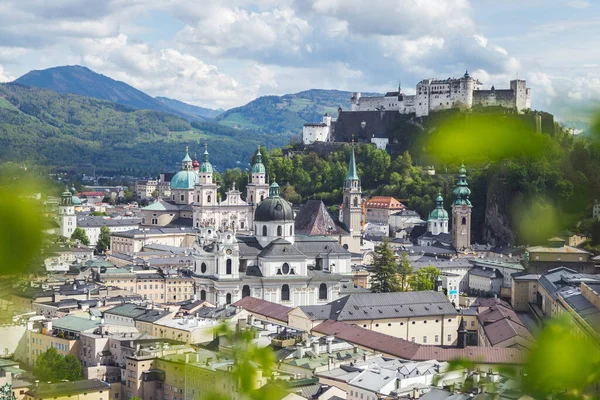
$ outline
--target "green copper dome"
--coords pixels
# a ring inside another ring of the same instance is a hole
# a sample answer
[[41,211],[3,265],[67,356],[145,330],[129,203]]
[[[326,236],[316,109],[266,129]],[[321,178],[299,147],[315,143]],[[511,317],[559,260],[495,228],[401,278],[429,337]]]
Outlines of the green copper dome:
[[82,203],[81,199],[78,197],[74,195],[71,198],[71,203],[74,205],[81,205]]
[[464,163],[459,170],[459,180],[456,187],[453,192],[455,198],[454,205],[466,205],[471,206],[471,202],[470,202],[469,198],[471,191],[468,186],[466,178],[466,171]]
[[193,189],[196,184],[199,183],[199,176],[195,171],[191,170],[182,170],[175,174],[172,179],[170,183],[170,189],[182,189],[184,190],[189,189]]
[[448,220],[448,213],[443,207],[443,198],[439,192],[437,199],[436,197],[436,208],[430,212],[429,216],[429,220]]
[[207,150],[207,145],[205,145],[205,150],[203,156],[203,161],[201,165],[200,164],[199,172],[208,173],[213,173],[214,171],[212,166],[208,159],[209,154]]
[[254,173],[258,173],[265,174],[266,170],[262,162],[262,155],[260,151],[260,145],[259,147],[256,156],[256,161],[252,168],[251,172],[254,174]]

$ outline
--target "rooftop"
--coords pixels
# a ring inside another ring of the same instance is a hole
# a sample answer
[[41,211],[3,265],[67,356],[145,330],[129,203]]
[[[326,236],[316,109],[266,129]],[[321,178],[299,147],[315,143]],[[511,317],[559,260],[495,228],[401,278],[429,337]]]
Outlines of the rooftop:
[[84,332],[93,330],[100,325],[100,320],[98,319],[83,318],[70,315],[68,315],[61,318],[52,321],[52,327],[55,329],[60,329],[68,331],[77,332]]
[[390,196],[374,196],[365,202],[365,208],[376,208],[392,210],[401,210],[407,208],[396,199]]
[[108,393],[110,390],[110,384],[96,379],[90,379],[84,380],[70,382],[48,383],[40,383],[38,387],[32,389],[27,392],[28,397],[37,398],[53,398],[78,394],[83,393],[93,393],[106,391],[107,393],[106,397],[108,398]]
[[292,309],[292,308],[249,296],[247,296],[236,302],[233,305],[237,307],[241,307],[251,313],[256,314],[277,320],[282,322],[287,323],[288,319],[288,314]]

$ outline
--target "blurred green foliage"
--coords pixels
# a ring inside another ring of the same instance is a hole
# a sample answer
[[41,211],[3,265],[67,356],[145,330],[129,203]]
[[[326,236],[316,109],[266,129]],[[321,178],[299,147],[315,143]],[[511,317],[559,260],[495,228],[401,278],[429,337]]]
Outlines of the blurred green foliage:
[[63,380],[67,380],[74,381],[83,379],[83,372],[81,363],[75,355],[69,354],[65,356],[61,355],[53,346],[45,352],[39,355],[35,362],[34,372],[37,378],[43,381],[51,381],[55,382]]

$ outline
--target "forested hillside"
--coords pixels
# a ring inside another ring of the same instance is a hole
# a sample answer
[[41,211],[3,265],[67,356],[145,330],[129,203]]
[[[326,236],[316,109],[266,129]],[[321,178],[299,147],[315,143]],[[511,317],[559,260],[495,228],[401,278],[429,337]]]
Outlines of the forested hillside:
[[82,171],[130,171],[134,173],[156,173],[164,169],[173,170],[178,167],[186,145],[190,145],[190,152],[202,151],[204,143],[208,143],[211,158],[216,166],[223,169],[240,165],[247,166],[248,159],[259,143],[270,147],[284,145],[288,139],[285,135],[266,135],[234,129],[209,122],[189,122],[172,114],[158,111],[139,110],[104,100],[24,86],[19,84],[0,84],[0,161],[33,161],[41,165],[67,170],[78,169]]
[[[391,195],[402,201],[425,219],[433,208],[435,198],[440,191],[445,199],[445,208],[450,212],[458,167],[463,160],[466,164],[473,208],[473,234],[476,242],[498,244],[523,244],[544,243],[546,238],[559,234],[564,228],[588,232],[591,225],[591,205],[594,198],[600,198],[600,144],[596,141],[573,137],[558,125],[554,134],[539,134],[521,131],[509,124],[504,127],[500,124],[488,121],[486,130],[475,124],[474,129],[481,133],[479,137],[468,137],[470,131],[461,124],[465,137],[456,137],[442,127],[424,136],[420,145],[438,160],[436,176],[429,176],[421,166],[415,166],[410,152],[393,157],[369,144],[356,144],[356,155],[364,195]],[[350,144],[323,157],[312,152],[287,156],[278,148],[267,153],[263,148],[263,159],[269,174],[276,177],[285,198],[297,204],[309,198],[321,199],[328,205],[339,205],[342,200],[342,184],[347,171]],[[228,171],[223,178],[225,187],[234,179],[241,186],[247,178],[241,171]],[[446,142],[438,136],[439,131],[448,138]],[[444,155],[435,154],[439,147],[444,150]],[[495,134],[505,135],[503,140]]]
[[[264,96],[254,100],[243,106],[231,109],[220,115],[216,119],[219,123],[236,128],[257,130],[266,133],[282,133],[292,135],[301,135],[303,124],[309,122],[321,122],[323,115],[329,113],[335,117],[339,107],[348,110],[350,105],[351,92],[344,91],[312,89],[294,94],[289,94],[282,96]],[[364,93],[365,96],[377,95],[373,93]]]

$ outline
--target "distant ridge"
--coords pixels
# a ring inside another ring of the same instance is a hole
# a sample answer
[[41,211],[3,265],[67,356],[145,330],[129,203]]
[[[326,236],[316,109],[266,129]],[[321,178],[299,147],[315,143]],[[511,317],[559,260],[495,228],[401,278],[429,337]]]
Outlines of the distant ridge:
[[32,70],[14,81],[19,84],[51,90],[56,92],[76,94],[110,101],[137,109],[145,109],[173,113],[184,117],[189,120],[202,118],[188,114],[182,113],[169,107],[160,101],[137,89],[125,83],[95,72],[84,66],[74,65],[54,67],[42,70]]
[[220,108],[215,110],[215,109],[206,108],[193,105],[174,99],[159,96],[154,98],[171,109],[193,116],[203,118],[207,118],[212,119],[226,111]]

